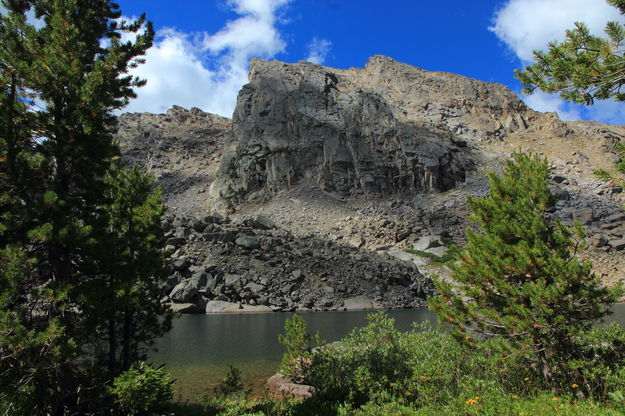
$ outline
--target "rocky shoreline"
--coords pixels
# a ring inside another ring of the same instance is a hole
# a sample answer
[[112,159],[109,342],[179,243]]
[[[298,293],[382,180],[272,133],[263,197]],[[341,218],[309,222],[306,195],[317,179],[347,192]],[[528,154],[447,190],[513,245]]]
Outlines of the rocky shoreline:
[[411,263],[388,255],[313,237],[299,237],[275,226],[269,218],[260,215],[236,221],[216,215],[199,219],[188,220],[180,217],[167,217],[164,223],[167,239],[167,250],[171,252],[170,263],[173,272],[166,284],[169,299],[175,311],[185,313],[222,313],[241,312],[359,310],[383,309],[424,308],[426,296],[434,294],[434,288],[430,279],[422,275]]

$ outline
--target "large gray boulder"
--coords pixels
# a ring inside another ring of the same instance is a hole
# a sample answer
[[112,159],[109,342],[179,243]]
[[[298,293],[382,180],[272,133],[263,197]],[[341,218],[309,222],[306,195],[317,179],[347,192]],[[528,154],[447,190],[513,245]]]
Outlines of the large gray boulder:
[[372,310],[378,308],[375,303],[365,296],[355,296],[357,297],[352,297],[344,300],[343,307],[346,310]]
[[187,281],[182,281],[174,287],[169,296],[174,302],[179,303],[186,303],[193,302],[194,298],[198,293],[198,289],[195,285],[195,282]]
[[270,307],[263,305],[250,305],[221,301],[217,300],[213,300],[208,302],[205,309],[206,314],[207,313],[255,313],[270,312],[272,311]]

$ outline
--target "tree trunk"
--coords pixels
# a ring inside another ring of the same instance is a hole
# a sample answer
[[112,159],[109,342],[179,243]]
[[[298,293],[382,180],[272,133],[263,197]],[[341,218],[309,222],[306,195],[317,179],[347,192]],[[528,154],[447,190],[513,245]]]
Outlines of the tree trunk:
[[117,367],[117,343],[115,325],[115,321],[114,316],[109,319],[109,326],[108,330],[109,334],[109,371],[111,375],[115,374],[115,371]]
[[122,366],[122,370],[126,370],[129,369],[132,362],[132,315],[131,310],[125,309],[124,314],[123,339]]
[[10,90],[8,98],[7,121],[5,136],[7,147],[7,169],[11,184],[15,185],[17,181],[16,164],[16,144],[14,124],[15,109],[14,109],[16,97],[16,82],[14,78],[12,78]]

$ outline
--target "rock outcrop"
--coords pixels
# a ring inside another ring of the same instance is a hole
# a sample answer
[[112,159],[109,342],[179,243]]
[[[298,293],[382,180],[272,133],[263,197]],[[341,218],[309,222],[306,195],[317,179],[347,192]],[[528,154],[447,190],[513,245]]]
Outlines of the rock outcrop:
[[188,110],[178,106],[174,106],[164,114],[123,114],[119,119],[119,130],[117,135],[124,161],[130,164],[139,164],[155,177],[159,184],[163,186],[164,200],[170,211],[175,211],[191,215],[201,215],[205,210],[205,199],[203,195],[213,181],[224,147],[231,137],[232,125],[231,120],[204,112],[196,108]]
[[558,202],[551,215],[569,224],[578,219],[586,228],[589,247],[579,254],[594,261],[595,271],[609,284],[625,278],[625,219],[621,208],[625,200],[621,186],[595,179],[593,169],[611,169],[620,157],[614,144],[625,141],[625,128],[590,122],[563,122],[555,114],[532,111],[507,87],[442,72],[429,72],[376,55],[361,69],[340,70],[307,63],[292,64],[252,60],[249,84],[241,89],[233,121],[199,111],[174,107],[165,114],[125,114],[120,117],[119,139],[125,161],[143,165],[162,184],[169,213],[165,222],[172,274],[166,286],[174,309],[183,312],[214,312],[324,310],[421,307],[434,288],[427,274],[447,275],[448,271],[442,264],[449,243],[461,244],[468,223],[466,196],[484,196],[488,193],[487,170],[497,170],[514,149],[532,150],[549,158],[553,170],[550,187]]
[[[406,117],[403,106],[372,81],[361,83],[362,73],[336,70],[308,63],[288,64],[274,61],[252,60],[249,83],[241,90],[233,117],[234,147],[226,151],[211,193],[218,198],[234,200],[250,194],[270,195],[309,179],[323,190],[345,195],[395,195],[418,191],[445,191],[464,181],[473,164],[463,141],[457,141],[455,136],[435,129]],[[381,77],[380,68],[372,64],[364,70],[369,77]]]

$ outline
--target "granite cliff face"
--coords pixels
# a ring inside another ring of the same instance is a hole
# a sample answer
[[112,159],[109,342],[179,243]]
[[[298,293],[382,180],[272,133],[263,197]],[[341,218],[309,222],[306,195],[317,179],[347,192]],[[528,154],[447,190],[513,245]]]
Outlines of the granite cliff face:
[[407,117],[405,108],[397,98],[398,93],[384,85],[380,89],[374,78],[383,78],[385,71],[379,64],[385,61],[375,57],[364,71],[341,71],[306,63],[294,64],[253,60],[251,64],[250,82],[241,90],[233,117],[235,147],[226,153],[219,171],[213,195],[230,200],[258,191],[270,195],[306,180],[316,184],[323,190],[345,195],[394,195],[417,191],[445,191],[464,181],[468,170],[473,169],[473,163],[466,151],[466,143],[454,135]]
[[[614,145],[625,140],[625,128],[590,122],[563,122],[555,114],[534,112],[506,87],[441,72],[429,72],[376,55],[361,69],[340,70],[307,63],[290,64],[253,59],[248,84],[242,88],[232,121],[194,109],[174,107],[165,114],[122,114],[118,136],[126,162],[144,165],[164,187],[169,214],[165,220],[172,268],[170,297],[177,310],[206,311],[389,308],[422,306],[433,289],[429,274],[445,275],[450,271],[431,259],[446,254],[448,243],[464,243],[464,230],[468,226],[466,196],[486,196],[488,189],[486,170],[498,170],[514,149],[532,150],[549,158],[552,167],[551,190],[559,202],[550,214],[568,223],[578,219],[586,228],[589,247],[579,254],[594,261],[595,271],[609,283],[625,278],[625,218],[621,208],[625,200],[620,186],[595,179],[593,169],[611,169],[619,157]],[[426,257],[409,253],[406,248],[429,253]]]

